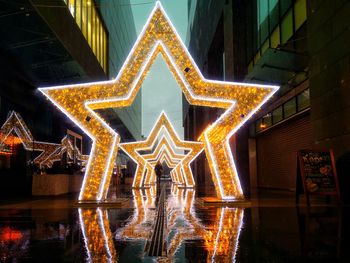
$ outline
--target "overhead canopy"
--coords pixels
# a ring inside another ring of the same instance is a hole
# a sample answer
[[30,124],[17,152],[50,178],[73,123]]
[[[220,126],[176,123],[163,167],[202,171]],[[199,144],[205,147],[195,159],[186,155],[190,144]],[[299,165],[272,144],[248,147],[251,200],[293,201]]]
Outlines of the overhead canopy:
[[273,49],[269,48],[262,56],[257,62],[251,71],[247,75],[245,79],[246,82],[255,82],[270,83],[282,85],[287,83],[299,73],[305,72],[305,70],[308,66],[308,56],[303,54],[298,53],[286,50],[278,49]]

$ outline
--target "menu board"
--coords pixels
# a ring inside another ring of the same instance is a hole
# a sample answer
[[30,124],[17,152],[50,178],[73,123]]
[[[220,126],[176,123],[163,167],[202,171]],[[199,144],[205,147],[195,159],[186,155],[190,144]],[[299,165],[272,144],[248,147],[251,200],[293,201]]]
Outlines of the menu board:
[[306,194],[339,195],[337,178],[334,160],[333,153],[331,150],[327,151],[300,150],[298,152],[299,164],[304,190]]

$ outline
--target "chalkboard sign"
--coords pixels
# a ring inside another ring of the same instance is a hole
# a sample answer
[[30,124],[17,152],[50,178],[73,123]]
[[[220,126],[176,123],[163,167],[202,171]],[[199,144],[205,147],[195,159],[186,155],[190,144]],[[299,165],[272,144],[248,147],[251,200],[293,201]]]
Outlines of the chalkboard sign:
[[335,166],[333,153],[331,150],[327,151],[301,150],[298,153],[299,165],[300,173],[303,185],[304,191],[306,195],[308,206],[309,204],[309,194],[328,195],[337,195],[339,200],[339,189]]

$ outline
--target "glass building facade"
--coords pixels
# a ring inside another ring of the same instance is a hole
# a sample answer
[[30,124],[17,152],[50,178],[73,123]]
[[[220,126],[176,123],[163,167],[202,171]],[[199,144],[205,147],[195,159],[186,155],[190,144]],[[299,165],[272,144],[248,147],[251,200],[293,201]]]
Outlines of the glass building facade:
[[281,45],[285,45],[300,28],[303,25],[307,18],[306,5],[306,0],[255,0],[246,11],[250,13],[256,12],[256,23],[251,24],[252,28],[248,29],[247,40],[251,39],[252,43],[247,43],[248,72],[251,71],[254,66],[260,58],[266,51],[269,48],[277,48]]
[[71,14],[74,18],[76,22],[88,43],[91,49],[95,55],[101,66],[104,69],[105,73],[108,73],[108,33],[106,28],[101,18],[99,13],[93,0],[63,0],[66,4]]

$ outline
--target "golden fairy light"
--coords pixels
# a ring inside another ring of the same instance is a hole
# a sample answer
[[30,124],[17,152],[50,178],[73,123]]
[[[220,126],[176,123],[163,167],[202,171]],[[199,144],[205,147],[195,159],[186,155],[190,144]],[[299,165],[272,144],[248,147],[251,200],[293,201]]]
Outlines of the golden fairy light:
[[[152,150],[156,143],[158,138],[163,131],[178,150],[179,149],[188,151],[183,157],[181,161],[176,165],[175,169],[184,171],[183,173],[185,186],[189,187],[193,187],[195,184],[190,166],[191,162],[196,158],[203,149],[203,144],[200,142],[193,142],[181,140],[169,120],[165,112],[162,112],[155,123],[149,135],[145,141],[129,142],[120,144],[121,149],[131,158],[137,163],[133,184],[133,187],[138,188],[144,186],[144,177],[148,178],[152,177],[153,167],[139,152],[141,151]],[[146,169],[148,174],[145,175]],[[162,146],[166,144],[161,144]],[[168,144],[170,148],[170,144]]]
[[16,139],[16,143],[21,143],[26,150],[31,151],[40,151],[41,153],[33,160],[35,164],[42,168],[49,168],[53,166],[53,162],[61,160],[62,156],[66,152],[71,159],[75,156],[77,159],[82,161],[82,163],[86,162],[86,156],[81,153],[77,147],[73,145],[66,135],[62,140],[60,144],[47,142],[37,141],[34,138],[30,130],[22,118],[21,115],[14,111],[11,111],[8,117],[2,126],[0,130],[0,145],[7,144],[9,143],[9,138],[13,137],[13,133],[17,134]]
[[[158,55],[162,55],[189,103],[193,105],[221,108],[225,110],[223,114],[203,132],[201,138],[204,143],[205,149],[217,195],[219,199],[239,199],[244,197],[228,140],[274,93],[279,88],[275,86],[209,80],[204,78],[159,2],[157,1],[156,5],[115,80],[83,84],[41,88],[40,91],[85,132],[93,141],[92,148],[79,198],[81,200],[100,200],[106,198],[108,188],[119,141],[119,135],[93,110],[108,108],[120,108],[130,106],[133,102],[153,62]],[[184,165],[185,170],[190,169]]]
[[108,215],[108,210],[99,208],[95,209],[86,209],[78,208],[80,225],[83,235],[83,239],[87,253],[88,258],[87,261],[90,262],[117,262],[117,254],[115,249],[111,231],[110,229]]

